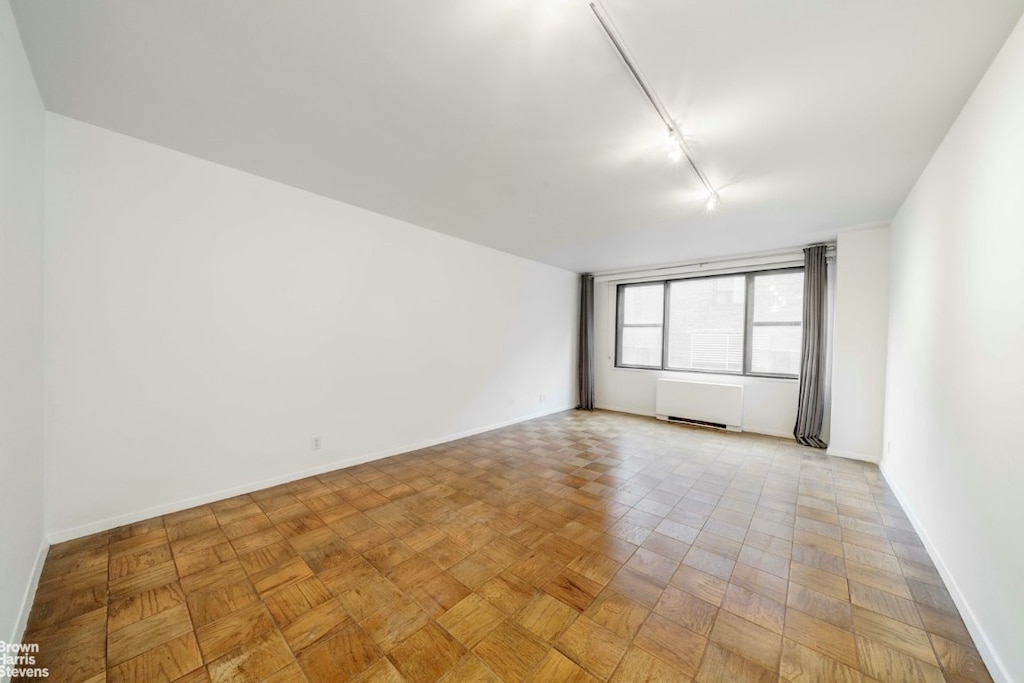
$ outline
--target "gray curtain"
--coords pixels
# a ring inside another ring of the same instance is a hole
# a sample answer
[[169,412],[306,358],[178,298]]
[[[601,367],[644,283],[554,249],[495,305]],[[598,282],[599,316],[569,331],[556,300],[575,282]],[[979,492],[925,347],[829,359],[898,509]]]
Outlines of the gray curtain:
[[804,286],[802,350],[799,385],[799,400],[794,435],[797,441],[803,445],[818,448],[826,448],[827,444],[821,438],[824,414],[825,400],[827,275],[826,244],[804,248]]
[[582,274],[580,282],[579,332],[577,376],[578,378],[578,409],[587,410],[593,410],[595,393],[593,369],[594,307],[593,299],[594,285],[594,276],[589,274]]

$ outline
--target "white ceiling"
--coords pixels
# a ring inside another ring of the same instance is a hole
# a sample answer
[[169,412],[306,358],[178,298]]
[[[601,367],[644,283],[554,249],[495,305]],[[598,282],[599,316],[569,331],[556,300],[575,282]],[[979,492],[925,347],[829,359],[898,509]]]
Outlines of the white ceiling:
[[713,215],[705,211],[702,188],[684,164],[672,165],[664,154],[662,125],[618,59],[584,0],[44,0],[11,0],[44,103],[49,110],[488,246],[576,271],[594,271],[793,246],[832,237],[844,228],[890,220],[1021,13],[1024,0],[609,0],[603,4],[660,97],[691,137],[694,152],[724,201]]

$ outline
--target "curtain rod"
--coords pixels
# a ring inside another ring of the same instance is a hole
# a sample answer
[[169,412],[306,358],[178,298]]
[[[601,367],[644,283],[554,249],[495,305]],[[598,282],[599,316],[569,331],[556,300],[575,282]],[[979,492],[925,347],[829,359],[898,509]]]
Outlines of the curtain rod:
[[802,256],[803,249],[815,246],[828,246],[828,255],[834,255],[836,242],[828,242],[816,243],[798,247],[745,254],[701,259],[643,267],[598,271],[591,273],[594,277],[603,277],[641,273],[653,273],[659,271],[740,261],[791,255],[796,256]]

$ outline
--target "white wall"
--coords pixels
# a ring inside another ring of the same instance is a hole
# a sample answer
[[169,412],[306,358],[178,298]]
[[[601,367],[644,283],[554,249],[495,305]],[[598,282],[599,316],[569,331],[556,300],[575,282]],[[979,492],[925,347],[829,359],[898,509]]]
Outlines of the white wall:
[[828,454],[876,462],[881,459],[887,335],[888,287],[888,228],[882,228],[852,231],[840,234],[837,239],[836,278],[831,391],[831,429]]
[[[47,113],[46,429],[49,527],[59,539],[311,472],[321,471],[574,406],[573,380],[577,275],[518,258],[66,118]],[[322,437],[322,451],[310,450],[313,435]]]
[[744,385],[744,405],[743,430],[791,438],[795,422],[799,386],[796,380],[736,376],[618,368],[614,367],[616,285],[606,281],[597,281],[595,287],[595,406],[600,408],[644,415],[655,415],[655,383],[658,378],[687,379],[705,382],[720,382]]
[[997,680],[1024,680],[1024,452],[1019,425],[1024,414],[1024,271],[1019,263],[1024,250],[1024,47],[1024,25],[1019,23],[891,224],[891,302],[889,323],[883,470],[916,521]]
[[27,617],[26,596],[30,596],[38,576],[38,561],[46,547],[44,541],[42,411],[42,361],[43,319],[42,315],[44,178],[44,138],[43,109],[8,2],[0,2],[0,530],[0,640],[18,641]]

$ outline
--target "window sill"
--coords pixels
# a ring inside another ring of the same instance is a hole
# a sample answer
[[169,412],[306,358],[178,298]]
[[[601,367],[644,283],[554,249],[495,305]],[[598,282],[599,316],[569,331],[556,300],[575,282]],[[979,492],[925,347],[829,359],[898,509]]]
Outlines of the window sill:
[[638,373],[654,373],[660,378],[682,377],[691,376],[702,379],[743,380],[749,380],[792,383],[799,381],[799,377],[763,374],[746,374],[715,371],[693,370],[677,370],[639,367],[621,366],[612,364],[611,369],[615,371],[620,371]]

